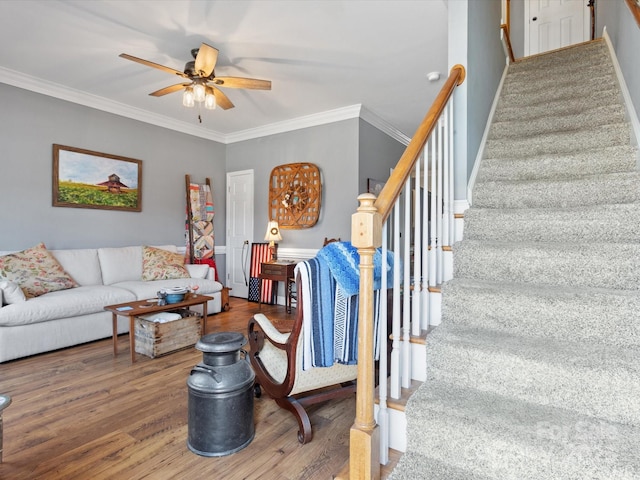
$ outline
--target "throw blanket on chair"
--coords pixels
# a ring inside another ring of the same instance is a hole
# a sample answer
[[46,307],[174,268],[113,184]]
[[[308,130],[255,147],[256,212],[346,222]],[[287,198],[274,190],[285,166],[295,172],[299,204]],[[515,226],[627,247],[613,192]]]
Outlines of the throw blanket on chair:
[[[349,242],[333,242],[322,249],[315,258],[299,263],[296,267],[296,274],[300,273],[301,277],[303,305],[303,371],[313,367],[330,367],[336,362],[347,364],[356,364],[357,360],[359,268],[359,253]],[[375,353],[377,359],[379,350],[378,326],[380,318],[380,275],[382,267],[382,257],[379,251],[374,256],[374,305]],[[392,262],[392,254],[387,258]],[[392,285],[392,279],[387,282]]]

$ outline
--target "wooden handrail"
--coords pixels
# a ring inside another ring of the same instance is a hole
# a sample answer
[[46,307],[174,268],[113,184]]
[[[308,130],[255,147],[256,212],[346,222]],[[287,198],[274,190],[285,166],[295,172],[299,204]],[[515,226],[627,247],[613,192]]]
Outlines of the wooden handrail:
[[452,67],[449,76],[410,142],[374,204],[384,223],[388,217],[394,204],[408,179],[429,137],[435,128],[438,120],[442,114],[455,88],[463,83],[466,75],[465,67],[458,64]]
[[626,0],[626,3],[631,12],[635,19],[639,27],[640,27],[640,6],[632,0]]
[[501,28],[504,33],[510,62],[515,62],[515,58],[512,47],[510,39],[509,30],[507,24],[503,24],[502,23]]

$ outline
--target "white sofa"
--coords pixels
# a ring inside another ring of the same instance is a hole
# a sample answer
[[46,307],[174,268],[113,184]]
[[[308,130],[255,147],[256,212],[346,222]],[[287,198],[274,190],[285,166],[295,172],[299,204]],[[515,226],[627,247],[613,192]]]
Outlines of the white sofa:
[[[112,336],[112,314],[102,309],[108,305],[156,297],[157,291],[163,288],[199,286],[198,293],[214,297],[207,305],[209,315],[220,312],[222,285],[216,281],[214,269],[205,265],[185,265],[192,278],[146,281],[142,281],[142,246],[131,247],[57,250],[49,250],[79,286],[74,288],[52,292],[22,302],[4,305],[0,297],[0,362],[71,346]],[[129,323],[127,317],[120,317],[118,323],[118,333],[127,332]],[[161,246],[162,249],[178,252],[176,246]],[[1,256],[12,252],[0,252]]]

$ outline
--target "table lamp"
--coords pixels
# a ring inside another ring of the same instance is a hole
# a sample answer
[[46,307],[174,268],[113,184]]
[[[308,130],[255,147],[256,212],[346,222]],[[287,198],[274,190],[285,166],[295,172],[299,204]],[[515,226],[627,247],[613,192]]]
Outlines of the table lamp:
[[276,241],[281,241],[282,239],[280,232],[279,226],[276,220],[269,221],[264,239],[265,241],[269,241],[269,248],[271,252],[271,261],[277,260],[277,246]]

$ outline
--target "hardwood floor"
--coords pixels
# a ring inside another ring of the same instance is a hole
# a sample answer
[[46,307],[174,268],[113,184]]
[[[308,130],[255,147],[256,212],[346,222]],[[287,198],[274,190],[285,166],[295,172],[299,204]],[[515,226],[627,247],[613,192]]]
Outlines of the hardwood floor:
[[[202,353],[192,348],[153,359],[138,354],[136,364],[130,364],[127,334],[118,338],[119,357],[113,358],[111,338],[58,351],[0,364],[0,393],[11,394],[13,402],[4,412],[4,463],[0,464],[0,479],[169,479],[180,478],[205,479],[332,479],[348,461],[349,430],[355,415],[355,398],[336,400],[310,408],[314,437],[311,443],[302,446],[297,440],[297,425],[292,415],[281,409],[266,394],[254,402],[256,435],[251,444],[241,451],[225,457],[200,457],[187,449],[187,378],[192,367],[202,359]],[[246,335],[247,320],[258,310],[257,304],[231,297],[231,310],[209,317],[207,333],[218,331],[240,331]],[[296,313],[286,314],[284,306],[262,305],[262,312],[274,320],[282,331],[286,331]],[[383,470],[383,478],[389,474],[389,466]]]

